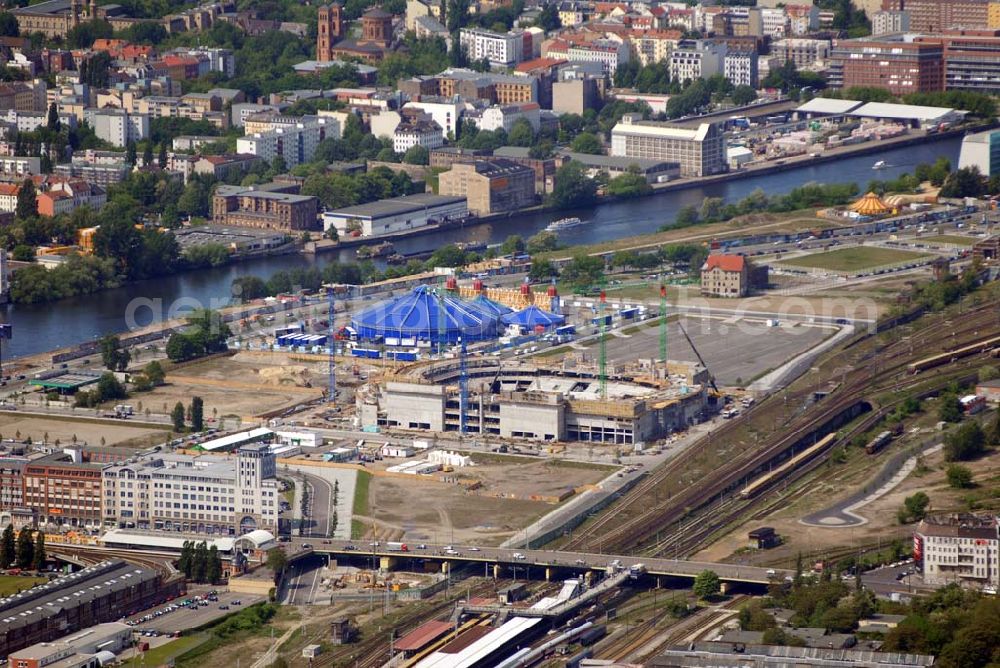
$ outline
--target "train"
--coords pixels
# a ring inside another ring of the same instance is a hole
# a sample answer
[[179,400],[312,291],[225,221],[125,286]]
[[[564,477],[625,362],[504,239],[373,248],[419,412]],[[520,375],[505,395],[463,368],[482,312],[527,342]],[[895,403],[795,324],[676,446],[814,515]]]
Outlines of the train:
[[889,431],[884,431],[879,434],[866,445],[865,449],[868,454],[874,454],[891,441],[892,437],[892,433]]
[[819,441],[757,479],[748,485],[740,492],[740,496],[745,499],[751,498],[775,480],[780,478],[830,445],[836,440],[836,433],[831,433],[819,440]]
[[1000,351],[1000,335],[953,350],[928,357],[908,365],[908,370],[912,375],[968,356],[990,351],[995,355]]
[[586,647],[594,644],[601,639],[608,633],[605,625],[599,625],[591,628],[581,634],[578,639],[581,646]]

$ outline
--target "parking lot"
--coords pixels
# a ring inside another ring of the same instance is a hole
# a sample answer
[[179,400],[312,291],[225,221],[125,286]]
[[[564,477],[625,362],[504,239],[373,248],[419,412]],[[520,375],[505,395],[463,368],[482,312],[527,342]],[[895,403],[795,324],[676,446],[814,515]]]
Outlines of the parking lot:
[[[165,635],[198,627],[225,616],[262,600],[261,596],[243,594],[220,591],[214,596],[208,597],[210,589],[199,592],[190,592],[186,595],[132,616],[125,621],[142,634],[149,632]],[[189,601],[188,606],[182,606],[183,601]],[[206,597],[217,599],[208,601]]]

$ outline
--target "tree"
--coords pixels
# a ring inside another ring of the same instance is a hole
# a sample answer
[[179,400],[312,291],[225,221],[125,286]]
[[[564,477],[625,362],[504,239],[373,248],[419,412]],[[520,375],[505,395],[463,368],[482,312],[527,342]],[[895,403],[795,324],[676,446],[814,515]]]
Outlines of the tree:
[[276,583],[280,578],[287,564],[287,556],[284,551],[278,548],[276,548],[269,551],[266,560],[266,566],[273,571],[275,580]]
[[4,569],[9,568],[16,558],[16,540],[12,522],[6,526],[0,536],[0,568]]
[[19,36],[19,27],[15,16],[11,13],[7,11],[0,12],[0,36],[6,36],[15,37]]
[[901,523],[908,523],[918,521],[925,517],[927,508],[931,501],[925,492],[918,492],[906,498],[905,497],[903,507],[898,514],[898,518]]
[[558,275],[558,271],[550,260],[546,259],[533,259],[529,274],[529,278],[534,281],[544,281]]
[[182,545],[182,548],[180,556],[178,560],[177,567],[180,572],[184,573],[187,578],[191,578],[192,567],[193,547],[191,541],[185,540]]
[[416,165],[429,165],[429,151],[426,147],[418,145],[414,145],[405,152],[402,159],[404,163]]
[[191,578],[196,582],[205,582],[208,568],[208,554],[207,543],[203,541],[196,545],[192,559],[192,573]]
[[986,440],[985,434],[977,422],[967,422],[946,437],[944,446],[945,460],[949,462],[971,460],[982,454],[985,448]]
[[131,355],[128,350],[121,348],[120,339],[117,335],[112,334],[108,334],[100,339],[99,343],[101,350],[102,362],[107,370],[124,372],[131,360]]
[[561,21],[556,3],[546,3],[543,7],[536,21],[536,26],[541,28],[547,32],[557,30],[562,27]]
[[601,258],[587,255],[582,253],[577,253],[569,263],[562,269],[562,278],[578,290],[584,290],[602,282],[604,277],[605,263]]
[[574,139],[571,145],[571,149],[575,152],[579,153],[599,155],[603,153],[603,147],[599,138],[591,132],[582,132]]
[[746,85],[740,85],[735,87],[735,88],[731,94],[731,98],[734,104],[738,106],[744,106],[750,103],[758,97],[756,91],[752,86]]
[[26,569],[30,567],[34,558],[34,543],[31,529],[25,525],[18,534],[17,539],[15,565],[19,568]]
[[55,102],[54,102],[49,105],[47,117],[47,129],[54,132],[58,133],[60,129],[60,119],[59,119],[57,106]]
[[134,141],[129,140],[126,145],[126,155],[125,160],[126,164],[131,166],[135,166],[137,159],[137,153],[136,146]]
[[204,410],[203,401],[200,396],[193,396],[191,403],[191,427],[193,431],[198,432],[202,431],[204,427]]
[[175,405],[171,413],[171,418],[174,432],[183,433],[186,430],[185,425],[185,409],[182,402],[178,401]]
[[703,599],[709,598],[719,593],[721,589],[721,582],[718,575],[714,571],[708,570],[704,570],[696,576],[692,589],[696,596]]
[[209,549],[207,557],[206,574],[206,580],[211,584],[218,584],[222,577],[222,564],[217,547],[213,544]]
[[559,242],[556,234],[548,231],[542,231],[528,238],[525,249],[528,253],[533,255],[539,253],[555,250],[559,248]]
[[674,226],[677,227],[685,227],[694,225],[699,223],[700,221],[698,210],[694,205],[687,205],[678,210],[677,214],[676,214]]
[[40,570],[43,568],[47,558],[46,552],[44,532],[39,530],[36,535],[33,553],[33,558],[31,566],[34,570]]
[[147,167],[151,165],[153,161],[153,156],[152,141],[146,141],[144,147],[142,161],[143,159],[143,166]]
[[158,156],[157,163],[160,168],[165,170],[167,168],[168,156],[167,145],[165,141],[160,143]]
[[939,419],[943,421],[956,423],[961,421],[963,416],[962,406],[959,399],[955,393],[943,393],[939,399]]
[[154,386],[162,385],[165,381],[166,375],[159,361],[153,360],[145,365],[143,368],[143,373],[149,382]]
[[597,197],[597,184],[585,174],[582,165],[575,161],[570,161],[558,169],[555,176],[555,185],[548,199],[548,203],[555,208],[586,208],[593,204]]
[[958,489],[965,489],[973,486],[973,475],[971,470],[967,467],[956,464],[952,464],[946,469],[946,474],[949,485],[953,488]]
[[127,397],[127,393],[124,386],[118,381],[112,373],[106,372],[99,378],[96,389],[96,397],[98,402],[110,400],[123,399]]
[[522,236],[514,234],[516,235],[509,235],[502,244],[500,250],[501,254],[506,255],[511,255],[521,253],[525,251],[526,245]]
[[529,121],[524,118],[519,118],[513,125],[508,136],[508,142],[510,146],[531,147],[534,142],[534,131]]
[[38,217],[37,194],[33,181],[29,178],[23,181],[21,186],[18,191],[15,212],[15,218],[21,221],[36,218]]

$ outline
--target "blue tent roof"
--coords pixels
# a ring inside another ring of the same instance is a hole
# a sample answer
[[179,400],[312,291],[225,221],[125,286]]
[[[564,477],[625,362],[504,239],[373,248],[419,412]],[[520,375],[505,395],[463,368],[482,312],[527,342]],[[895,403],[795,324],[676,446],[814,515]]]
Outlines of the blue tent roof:
[[413,338],[439,343],[453,343],[464,337],[467,342],[491,338],[497,336],[498,316],[476,304],[462,300],[447,293],[440,294],[429,286],[419,286],[410,293],[395,299],[381,302],[358,313],[352,320],[352,325],[357,331],[359,338],[372,339],[380,337]]
[[553,326],[560,325],[566,321],[564,316],[545,311],[534,305],[532,305],[520,311],[502,316],[501,320],[506,324],[515,324],[527,328],[534,328],[540,325],[547,328]]
[[505,305],[492,300],[481,294],[470,301],[471,303],[480,307],[484,310],[495,314],[498,318],[502,316],[513,312],[513,309]]

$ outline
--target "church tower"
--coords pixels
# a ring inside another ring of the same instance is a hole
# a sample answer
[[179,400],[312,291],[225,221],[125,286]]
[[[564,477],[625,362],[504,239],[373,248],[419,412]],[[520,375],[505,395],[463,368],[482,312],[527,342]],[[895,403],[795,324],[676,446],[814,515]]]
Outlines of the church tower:
[[333,45],[343,36],[342,9],[339,3],[334,2],[328,5],[321,6],[318,11],[317,42],[317,60],[321,62],[328,62],[334,60],[332,53]]

